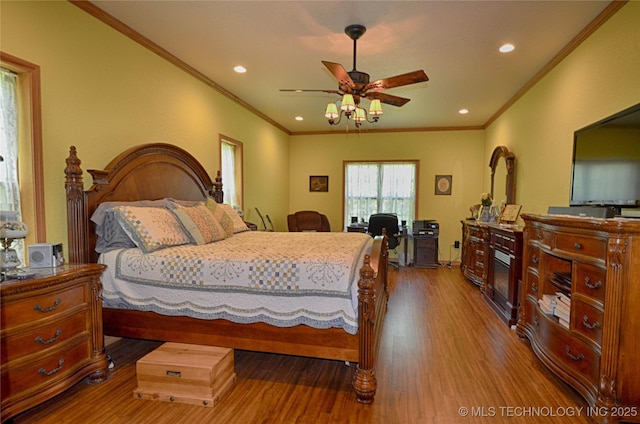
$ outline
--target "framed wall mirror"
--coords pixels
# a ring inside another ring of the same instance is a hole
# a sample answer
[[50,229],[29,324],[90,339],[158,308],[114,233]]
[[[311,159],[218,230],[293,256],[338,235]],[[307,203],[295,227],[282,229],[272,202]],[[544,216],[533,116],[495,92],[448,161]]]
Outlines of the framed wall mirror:
[[491,169],[491,196],[498,205],[504,202],[507,204],[515,204],[515,155],[504,146],[497,146],[493,151],[489,165]]

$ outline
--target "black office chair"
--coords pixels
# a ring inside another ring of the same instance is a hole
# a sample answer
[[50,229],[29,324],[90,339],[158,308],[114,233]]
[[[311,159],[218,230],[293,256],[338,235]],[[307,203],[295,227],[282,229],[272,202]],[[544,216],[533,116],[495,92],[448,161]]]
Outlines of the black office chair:
[[[400,243],[399,225],[397,215],[390,213],[380,213],[376,214],[372,214],[369,219],[367,232],[372,236],[382,235],[383,228],[385,229],[388,240],[388,246],[390,250],[395,250]],[[395,267],[398,267],[398,263],[389,261],[389,264]]]

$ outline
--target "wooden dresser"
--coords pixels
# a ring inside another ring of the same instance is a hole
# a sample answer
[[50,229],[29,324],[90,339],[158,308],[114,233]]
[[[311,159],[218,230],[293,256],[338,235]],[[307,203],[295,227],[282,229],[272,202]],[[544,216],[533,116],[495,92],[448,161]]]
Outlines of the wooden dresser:
[[[640,335],[640,220],[596,219],[565,216],[522,214],[525,223],[524,234],[523,284],[517,333],[521,336],[528,338],[535,353],[550,370],[577,390],[599,414],[590,417],[598,422],[640,421],[640,351],[637,340]],[[568,320],[560,320],[560,312],[544,312],[546,307],[543,298],[553,298],[560,292],[564,300],[554,298],[568,305]]]
[[94,382],[103,381],[107,377],[108,363],[104,350],[104,340],[102,327],[101,286],[100,277],[105,267],[97,264],[87,265],[66,265],[62,267],[32,270],[37,276],[26,280],[10,280],[0,283],[1,317],[0,347],[1,351],[1,420],[3,421],[56,395],[88,376]]
[[482,293],[484,290],[484,285],[487,279],[489,247],[489,228],[487,225],[478,223],[474,220],[466,220],[462,222],[462,242],[461,269],[463,273],[471,282],[480,287]]

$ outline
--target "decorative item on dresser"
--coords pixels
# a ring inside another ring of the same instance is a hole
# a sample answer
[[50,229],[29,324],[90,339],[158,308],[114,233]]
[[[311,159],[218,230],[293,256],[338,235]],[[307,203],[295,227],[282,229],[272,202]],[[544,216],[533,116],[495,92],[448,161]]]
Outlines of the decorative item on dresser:
[[[161,313],[158,307],[147,309],[126,303],[127,299],[118,296],[119,290],[113,287],[113,273],[108,275],[112,288],[105,302],[112,300],[111,306],[103,308],[104,331],[107,335],[213,346],[347,361],[358,363],[352,382],[358,402],[373,403],[377,385],[375,369],[377,353],[387,307],[388,291],[387,285],[388,245],[386,236],[371,238],[363,234],[355,235],[338,232],[299,233],[277,232],[250,232],[245,229],[218,241],[198,245],[184,244],[176,248],[191,249],[221,249],[217,253],[227,255],[235,251],[243,240],[258,240],[262,244],[280,248],[291,245],[293,240],[317,240],[324,246],[339,238],[352,244],[361,242],[358,254],[345,261],[350,270],[343,273],[349,280],[349,288],[357,286],[357,293],[350,291],[354,296],[340,296],[354,313],[354,324],[349,330],[332,323],[326,327],[312,326],[319,320],[305,316],[296,321],[280,322],[286,319],[259,320],[269,311],[263,302],[260,317],[248,316],[237,319],[238,308],[226,308],[227,312],[213,316],[182,309]],[[65,171],[68,221],[69,263],[98,262],[96,226],[90,218],[103,202],[129,202],[168,198],[190,201],[201,206],[203,201],[210,203],[211,196],[217,204],[223,203],[221,174],[213,182],[202,165],[188,152],[172,144],[155,143],[132,147],[114,158],[104,170],[89,170],[93,180],[89,189],[85,191],[80,163],[75,147],[71,147]],[[298,303],[288,302],[287,308],[317,299],[317,295],[294,298],[300,291],[300,284],[310,283],[308,274],[298,274],[302,277],[289,297]],[[233,265],[264,258],[254,249],[252,255],[225,257]],[[108,251],[100,257],[106,261],[128,251],[137,255],[139,248]],[[279,275],[273,282],[280,289],[288,284],[285,276]],[[250,290],[245,286],[241,294],[256,301],[256,290]],[[199,296],[211,301],[224,296],[221,289],[215,296]],[[149,286],[130,280],[120,282],[134,287]],[[209,273],[206,286],[218,284]],[[260,301],[267,300],[270,294],[263,290]],[[174,248],[158,249],[158,255]],[[281,292],[270,298],[283,299]],[[204,259],[197,254],[203,250],[192,254],[197,259]],[[143,277],[151,278],[148,270]],[[169,289],[179,289],[180,283]],[[320,246],[307,243],[316,249]],[[190,286],[186,291],[194,293]],[[326,294],[323,300],[331,300]],[[209,310],[216,309],[207,304]],[[184,276],[189,279],[195,275]]]
[[100,276],[105,269],[105,265],[92,264],[88,265],[67,265],[63,267],[36,270],[34,277],[26,280],[9,280],[0,284],[1,318],[1,416],[3,421],[56,395],[88,376],[91,381],[100,382],[106,379],[108,364],[104,349],[104,340],[102,326],[101,289]]
[[640,333],[640,260],[640,222],[632,219],[600,219],[553,215],[538,215],[525,214],[523,283],[517,332],[520,336],[528,338],[535,353],[546,366],[559,377],[577,390],[599,413],[596,418],[602,422],[640,422],[640,350],[637,345],[637,338]]

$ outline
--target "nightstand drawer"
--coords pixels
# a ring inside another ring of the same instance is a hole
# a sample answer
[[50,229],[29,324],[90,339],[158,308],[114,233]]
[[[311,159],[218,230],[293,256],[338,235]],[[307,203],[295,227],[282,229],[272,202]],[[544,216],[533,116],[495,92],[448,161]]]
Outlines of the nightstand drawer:
[[85,294],[83,286],[76,286],[67,289],[41,295],[3,305],[1,316],[3,324],[3,328],[9,328],[15,325],[27,322],[33,322],[37,320],[59,314],[79,305],[85,303]]
[[54,351],[49,354],[42,356],[37,356],[34,360],[27,363],[23,366],[3,366],[1,378],[2,381],[1,386],[2,393],[10,393],[15,396],[26,390],[35,391],[38,387],[50,384],[54,384],[75,371],[81,366],[89,362],[91,357],[90,344],[88,338],[80,343],[68,349],[59,351]]
[[108,363],[104,350],[104,339],[102,327],[102,306],[99,294],[102,288],[99,278],[106,266],[97,264],[66,264],[60,267],[37,269],[34,277],[24,280],[9,280],[0,285],[0,356],[1,392],[0,420],[4,421],[55,396],[87,376],[95,383],[106,380]]
[[3,334],[2,342],[3,346],[2,351],[2,362],[5,363],[46,349],[53,348],[81,333],[89,331],[87,311],[74,314],[70,317],[52,322],[42,326],[29,328],[26,332],[14,332],[17,334]]

